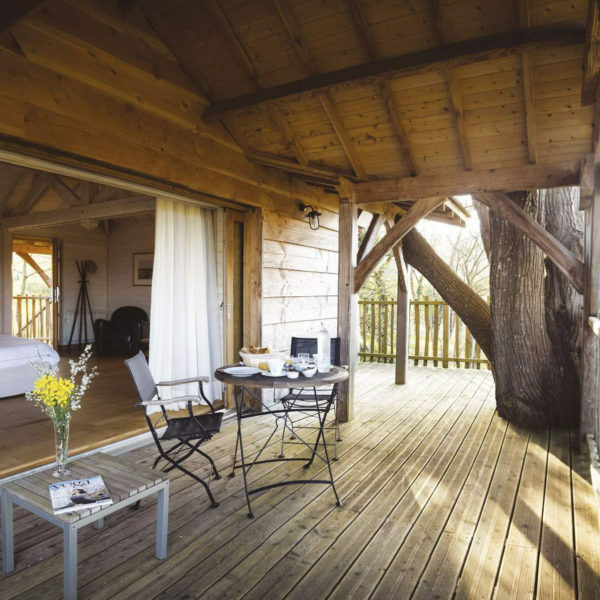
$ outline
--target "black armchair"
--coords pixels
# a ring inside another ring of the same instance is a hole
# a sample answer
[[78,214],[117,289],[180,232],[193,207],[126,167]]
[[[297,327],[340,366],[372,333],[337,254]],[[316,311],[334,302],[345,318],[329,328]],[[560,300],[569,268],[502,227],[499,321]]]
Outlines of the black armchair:
[[126,306],[115,310],[109,320],[97,319],[94,324],[96,350],[99,355],[130,356],[140,351],[140,342],[143,336],[145,326],[148,322],[148,317],[145,311],[138,307]]

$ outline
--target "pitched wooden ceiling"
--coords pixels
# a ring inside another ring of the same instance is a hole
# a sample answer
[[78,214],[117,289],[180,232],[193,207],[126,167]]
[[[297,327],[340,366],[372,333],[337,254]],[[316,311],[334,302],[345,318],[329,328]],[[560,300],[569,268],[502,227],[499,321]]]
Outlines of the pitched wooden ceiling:
[[250,159],[326,181],[334,171],[362,181],[419,175],[440,175],[480,169],[496,169],[531,164],[572,164],[592,149],[593,107],[581,105],[585,24],[589,4],[584,0],[241,0],[157,0],[136,4],[185,70],[211,100],[205,118],[221,119]]

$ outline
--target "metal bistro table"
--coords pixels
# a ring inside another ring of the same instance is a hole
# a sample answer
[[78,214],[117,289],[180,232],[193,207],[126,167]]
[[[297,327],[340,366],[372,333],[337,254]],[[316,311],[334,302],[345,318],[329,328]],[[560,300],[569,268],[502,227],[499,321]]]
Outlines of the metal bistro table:
[[[225,366],[215,370],[215,378],[224,383],[233,385],[238,429],[231,476],[235,474],[235,468],[242,468],[248,511],[248,517],[253,518],[250,500],[250,495],[284,485],[309,484],[325,484],[331,486],[336,499],[336,504],[340,507],[340,502],[335,486],[326,442],[323,430],[327,416],[336,397],[338,384],[348,378],[348,371],[339,367],[332,367],[330,372],[325,374],[317,373],[308,379],[301,374],[298,379],[290,379],[284,376],[278,377],[266,376],[260,373],[245,377],[238,377],[224,372]],[[289,417],[291,412],[313,413],[317,416],[319,424],[317,437],[314,444],[310,444],[302,439],[297,433],[290,429],[291,433],[311,450],[310,458],[287,458],[283,457],[259,460],[262,454],[277,431],[282,420],[284,428],[288,427]],[[308,469],[316,456],[328,466],[329,479],[312,479],[283,481],[251,489],[248,488],[247,475],[254,465],[272,462],[305,461],[304,467]],[[269,406],[262,402],[262,394],[259,398],[250,390],[255,389],[311,389],[324,386],[332,386],[329,397],[323,406],[317,401],[313,407],[294,408],[293,403],[287,407],[280,403]],[[275,418],[275,428],[250,464],[246,463],[243,445],[242,420],[271,413]],[[250,396],[263,407],[264,412],[243,412],[245,394]],[[316,450],[322,439],[323,456]],[[239,448],[241,463],[238,465],[237,456]]]

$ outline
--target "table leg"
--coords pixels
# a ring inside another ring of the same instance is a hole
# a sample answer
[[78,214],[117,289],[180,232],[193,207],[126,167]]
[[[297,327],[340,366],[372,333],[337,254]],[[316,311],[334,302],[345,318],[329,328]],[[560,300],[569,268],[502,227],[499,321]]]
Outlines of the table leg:
[[243,448],[242,433],[242,418],[241,413],[244,402],[244,394],[245,388],[241,387],[241,391],[240,396],[236,395],[237,418],[238,422],[236,451],[239,446],[242,472],[243,473],[244,487],[247,501],[248,511],[248,518],[254,518],[252,511],[248,489],[246,468]]
[[77,596],[77,529],[74,525],[65,524],[63,530],[63,591],[65,600],[75,600]]
[[167,481],[165,486],[158,491],[157,514],[156,554],[157,558],[162,559],[167,557],[168,516],[169,504],[169,482]]
[[7,573],[14,570],[14,544],[13,521],[13,505],[6,490],[1,490],[1,497],[2,523],[2,567],[4,572]]

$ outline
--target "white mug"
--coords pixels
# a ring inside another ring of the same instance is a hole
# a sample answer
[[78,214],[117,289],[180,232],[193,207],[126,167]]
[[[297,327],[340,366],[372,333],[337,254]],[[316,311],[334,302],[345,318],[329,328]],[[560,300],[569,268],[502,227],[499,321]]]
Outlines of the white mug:
[[270,373],[275,376],[281,376],[283,367],[285,363],[284,359],[278,358],[268,359],[267,363],[269,368]]

